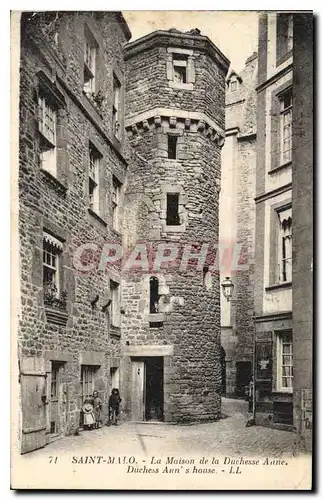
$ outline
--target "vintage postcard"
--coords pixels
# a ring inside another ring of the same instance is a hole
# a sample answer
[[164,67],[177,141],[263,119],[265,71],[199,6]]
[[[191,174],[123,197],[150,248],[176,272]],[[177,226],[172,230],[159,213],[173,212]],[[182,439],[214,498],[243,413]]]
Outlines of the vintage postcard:
[[12,206],[12,381],[11,488],[18,489],[190,490],[312,490],[312,464],[313,117],[313,13],[308,11],[11,11]]

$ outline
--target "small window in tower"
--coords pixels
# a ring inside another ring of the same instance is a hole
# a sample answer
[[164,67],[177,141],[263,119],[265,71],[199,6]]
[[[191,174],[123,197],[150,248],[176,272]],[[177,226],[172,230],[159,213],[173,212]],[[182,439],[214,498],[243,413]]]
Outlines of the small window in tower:
[[182,56],[178,54],[176,54],[176,58],[174,55],[173,62],[173,76],[174,82],[181,83],[187,83],[187,56]]
[[168,137],[168,158],[171,159],[176,159],[177,155],[177,137],[178,136],[169,134]]
[[153,314],[158,313],[158,304],[160,296],[159,295],[159,283],[157,278],[155,277],[151,277],[149,282],[150,294],[150,313]]
[[179,208],[179,194],[177,193],[168,193],[167,196],[167,207],[166,220],[166,224],[172,226],[176,225],[180,225]]

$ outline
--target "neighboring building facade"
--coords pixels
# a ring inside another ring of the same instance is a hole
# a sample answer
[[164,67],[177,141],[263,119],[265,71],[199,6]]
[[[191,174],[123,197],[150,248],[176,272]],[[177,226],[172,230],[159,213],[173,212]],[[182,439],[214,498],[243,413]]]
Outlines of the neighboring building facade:
[[121,13],[41,12],[22,14],[21,23],[19,213],[21,299],[21,312],[19,334],[19,365],[21,396],[21,451],[26,452],[42,446],[57,434],[72,433],[79,428],[81,408],[84,400],[96,388],[105,402],[112,387],[118,386],[121,345],[120,316],[116,308],[108,301],[116,302],[121,277],[119,268],[105,273],[95,269],[86,271],[86,260],[79,263],[79,273],[75,269],[74,257],[82,243],[92,243],[102,248],[106,242],[122,240],[116,229],[115,188],[124,182],[127,168],[124,126],[124,78],[125,70],[123,47],[131,35]]
[[[124,47],[131,35],[122,15],[116,12],[45,12],[23,14],[21,24],[20,95],[19,233],[20,241],[21,312],[18,337],[21,416],[21,451],[26,452],[43,446],[57,435],[78,432],[83,401],[96,389],[105,403],[112,387],[120,387],[125,417],[134,420],[197,421],[219,418],[221,409],[220,318],[219,276],[211,272],[211,263],[205,262],[200,269],[166,269],[157,273],[151,266],[144,274],[135,270],[135,261],[128,269],[123,259],[107,259],[107,250],[111,244],[123,248],[125,256],[139,241],[154,254],[158,244],[191,244],[197,253],[203,243],[217,244],[218,238],[218,200],[221,172],[220,154],[224,139],[225,78],[229,62],[210,40],[197,30],[184,34],[176,31],[156,32]],[[180,251],[176,264],[184,259]],[[125,100],[128,115],[124,121]]]
[[294,359],[293,399],[294,405],[294,424],[297,434],[297,450],[312,450],[312,399],[313,377],[313,234],[314,227],[313,220],[313,57],[314,50],[313,43],[313,14],[309,13],[294,14],[294,67],[293,100],[294,107],[293,120],[293,188],[292,192],[294,228],[293,233],[293,337]]
[[[173,29],[168,31],[157,31],[126,45],[127,86],[126,91],[126,128],[132,145],[140,162],[129,165],[126,196],[134,201],[125,212],[126,234],[130,246],[136,241],[149,242],[150,254],[154,256],[158,245],[174,246],[177,263],[173,266],[166,263],[157,273],[151,265],[145,275],[130,272],[124,275],[123,301],[126,313],[123,319],[122,333],[129,346],[125,348],[123,362],[129,366],[123,370],[128,374],[123,389],[137,395],[139,404],[134,405],[130,396],[126,396],[133,419],[140,420],[154,418],[178,422],[212,420],[219,418],[221,409],[220,318],[219,273],[211,273],[211,263],[203,259],[202,245],[218,243],[219,190],[221,174],[221,150],[224,140],[225,79],[229,62],[209,39],[195,29],[185,34]],[[191,254],[202,255],[199,268],[194,260],[191,267],[182,266],[184,260],[195,259]]]
[[292,306],[292,173],[294,156],[292,152],[292,127],[293,105],[292,89],[293,81],[293,14],[268,12],[259,14],[257,126],[256,211],[255,293],[254,298],[256,337],[255,379],[256,387],[256,422],[279,427],[285,426],[292,428],[293,422],[293,339]]
[[229,302],[221,292],[221,337],[223,368],[223,386],[222,393],[227,396],[245,397],[245,388],[250,382],[252,375],[254,343],[253,305],[254,283],[255,221],[255,203],[256,137],[256,100],[257,68],[257,54],[253,53],[246,61],[246,65],[239,75],[233,70],[228,74],[226,93],[226,139],[222,154],[220,206],[220,232],[219,239],[221,244],[230,246],[238,244],[239,262],[241,269],[220,268],[220,284],[228,276],[234,284],[233,295]]
[[313,69],[313,15],[285,13],[261,13],[259,23],[259,63],[257,133],[258,140],[256,190],[256,246],[255,313],[256,335],[256,421],[279,427],[286,426],[297,431],[297,448],[302,449],[311,449],[312,408],[312,324],[313,202]]

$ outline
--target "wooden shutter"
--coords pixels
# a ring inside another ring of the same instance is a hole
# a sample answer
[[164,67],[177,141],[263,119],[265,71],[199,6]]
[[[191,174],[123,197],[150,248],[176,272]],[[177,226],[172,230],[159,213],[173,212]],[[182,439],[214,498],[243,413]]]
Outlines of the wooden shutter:
[[20,359],[20,375],[21,397],[22,424],[21,433],[21,453],[25,453],[31,451],[44,447],[48,443],[47,430],[47,413],[48,409],[47,386],[47,374],[45,370],[45,364],[43,359],[35,357],[29,357]]

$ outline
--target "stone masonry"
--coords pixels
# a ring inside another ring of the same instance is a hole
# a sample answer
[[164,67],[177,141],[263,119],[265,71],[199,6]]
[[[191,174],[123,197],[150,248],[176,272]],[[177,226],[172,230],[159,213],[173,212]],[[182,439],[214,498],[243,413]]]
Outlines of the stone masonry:
[[[110,110],[112,106],[112,71],[116,67],[121,79],[124,74],[123,44],[132,36],[120,13],[23,13],[21,21],[20,111],[19,218],[21,289],[21,313],[19,337],[19,355],[22,374],[25,366],[36,365],[47,372],[46,398],[36,402],[38,408],[50,408],[51,362],[61,362],[58,433],[70,433],[78,429],[82,396],[81,379],[81,365],[92,366],[95,371],[95,388],[99,390],[102,399],[106,400],[111,389],[110,368],[119,364],[120,354],[120,331],[111,329],[108,312],[102,310],[109,288],[109,274],[93,270],[89,272],[76,272],[73,262],[74,251],[83,243],[95,242],[100,248],[108,241],[121,241],[121,237],[112,230],[112,174],[123,180],[127,167],[127,153],[126,138],[117,141],[114,137]],[[60,257],[60,283],[66,295],[66,310],[49,308],[44,302],[43,277],[43,234],[45,230],[62,243],[63,250]],[[39,166],[40,145],[38,127],[38,98],[41,91],[54,102],[57,110],[57,176],[52,175]],[[84,29],[90,30],[96,41],[98,50],[96,92],[100,90],[104,97],[101,107],[83,93]],[[93,143],[102,156],[99,175],[99,206],[96,214],[89,209],[88,188],[89,142]],[[22,407],[23,416],[22,427],[33,428],[40,412],[29,407]],[[22,379],[22,399],[28,398],[28,380]],[[46,413],[46,435],[50,428],[50,411]],[[92,302],[97,295],[98,302]]]
[[229,275],[234,285],[233,297],[229,302],[221,295],[221,344],[225,352],[225,367],[226,373],[223,390],[228,395],[244,397],[244,388],[250,381],[252,374],[254,339],[254,329],[252,317],[253,311],[255,228],[255,208],[254,204],[255,190],[256,146],[256,102],[257,52],[249,56],[242,71],[238,75],[234,70],[230,71],[226,81],[226,142],[223,150],[220,204],[220,241],[239,245],[239,262],[246,267],[236,270],[221,269],[221,282]]
[[[225,76],[229,63],[208,38],[196,33],[182,33],[172,30],[155,32],[126,46],[127,85],[126,90],[126,129],[138,161],[129,165],[125,197],[131,199],[125,220],[130,225],[125,231],[129,246],[135,240],[148,240],[153,257],[158,244],[178,244],[179,251],[172,267],[166,265],[156,274],[151,266],[145,276],[133,272],[124,278],[123,301],[127,313],[123,319],[123,337],[138,354],[146,352],[146,346],[169,347],[171,354],[164,359],[164,415],[166,421],[210,420],[218,418],[220,413],[220,327],[219,278],[215,272],[208,285],[203,278],[203,268],[197,268],[195,260],[188,269],[180,270],[179,265],[184,244],[191,245],[191,252],[199,253],[203,243],[217,244],[218,240],[218,199],[221,173],[220,156],[224,138],[224,122]],[[187,58],[189,82],[175,83],[169,74],[174,53]],[[179,225],[168,227],[166,217],[166,193],[179,193]],[[155,275],[159,281],[160,304],[157,317],[149,313],[149,279]],[[177,152],[175,160],[168,158],[168,135],[177,137]]]
[[[153,356],[163,360],[163,420],[180,422],[218,419],[220,413],[220,316],[219,275],[211,272],[212,261],[182,270],[178,267],[185,243],[197,254],[204,243],[216,245],[218,238],[218,218],[221,171],[221,151],[224,141],[225,77],[229,62],[210,40],[197,30],[184,34],[173,30],[153,33],[124,47],[131,34],[121,14],[117,12],[25,12],[21,19],[19,181],[19,221],[21,304],[18,340],[21,408],[21,451],[26,452],[43,446],[57,434],[73,434],[79,430],[83,400],[96,389],[105,403],[113,386],[120,386],[125,418],[132,419],[134,402],[132,365],[134,360]],[[123,259],[102,267],[102,248],[111,242],[122,247],[127,257],[135,244],[148,252],[149,267],[143,274],[134,263],[127,268]],[[181,245],[172,267],[152,268],[160,243]],[[158,279],[158,310],[153,315],[149,307],[151,276]],[[174,225],[168,224],[169,195],[177,196],[178,219]],[[174,59],[187,70],[183,83],[174,82]],[[176,159],[169,159],[169,135],[176,139]],[[55,289],[44,280],[46,268],[55,273]],[[56,136],[51,144],[44,125]],[[121,320],[116,327],[112,319],[115,311]],[[55,255],[48,267],[48,247]],[[111,284],[121,291],[117,302]],[[95,172],[95,197],[92,191],[93,168]],[[43,162],[55,155],[55,165]],[[118,211],[114,208],[118,197]]]

